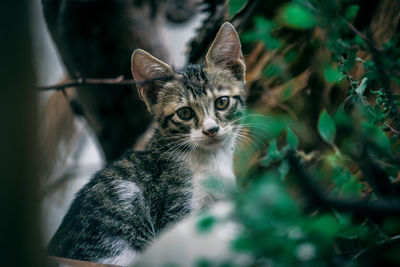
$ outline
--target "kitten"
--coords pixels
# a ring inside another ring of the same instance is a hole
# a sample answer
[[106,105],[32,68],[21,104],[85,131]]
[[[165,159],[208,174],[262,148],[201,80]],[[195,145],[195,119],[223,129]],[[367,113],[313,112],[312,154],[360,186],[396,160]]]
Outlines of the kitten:
[[204,65],[189,65],[185,70],[176,72],[168,65],[140,49],[134,51],[132,57],[132,71],[136,82],[167,76],[174,76],[170,81],[149,83],[138,86],[139,93],[158,124],[145,152],[129,151],[118,160],[97,173],[77,194],[69,210],[51,241],[48,248],[51,255],[109,264],[126,265],[132,262],[136,254],[143,250],[165,227],[206,206],[214,197],[207,193],[203,185],[204,180],[211,176],[223,181],[234,182],[233,163],[233,149],[236,137],[241,129],[239,114],[243,110],[246,96],[245,85],[245,66],[237,33],[231,24],[224,23],[207,53]]

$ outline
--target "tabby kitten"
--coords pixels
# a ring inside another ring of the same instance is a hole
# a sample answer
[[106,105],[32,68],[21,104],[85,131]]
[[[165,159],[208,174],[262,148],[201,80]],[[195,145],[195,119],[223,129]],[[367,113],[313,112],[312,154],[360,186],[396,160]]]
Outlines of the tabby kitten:
[[134,51],[132,57],[132,71],[136,82],[167,76],[174,76],[170,81],[148,83],[138,86],[139,92],[148,109],[158,124],[153,136],[144,152],[129,151],[118,160],[97,173],[77,194],[69,210],[51,241],[48,248],[51,255],[116,265],[126,265],[132,262],[136,254],[141,251],[167,226],[207,205],[213,198],[203,186],[204,180],[211,176],[226,182],[234,182],[233,163],[233,147],[241,126],[238,117],[245,104],[245,66],[237,33],[231,24],[225,22],[221,27],[207,54],[204,65],[189,65],[185,70],[176,72],[168,65],[140,49]]

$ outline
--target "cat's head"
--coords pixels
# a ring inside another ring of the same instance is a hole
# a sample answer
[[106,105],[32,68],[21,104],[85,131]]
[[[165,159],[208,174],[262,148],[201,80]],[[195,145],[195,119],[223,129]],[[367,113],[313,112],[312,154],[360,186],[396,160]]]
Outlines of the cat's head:
[[224,23],[221,27],[206,55],[205,63],[201,65],[190,65],[182,71],[175,71],[167,64],[161,61],[142,50],[138,49],[133,52],[132,59],[132,72],[135,80],[140,82],[161,77],[174,77],[169,80],[138,85],[139,93],[148,109],[159,123],[161,133],[165,136],[170,137],[185,145],[202,149],[211,150],[221,146],[233,138],[240,130],[239,114],[243,110],[246,96],[245,81],[245,65],[238,36],[233,26],[229,23]]

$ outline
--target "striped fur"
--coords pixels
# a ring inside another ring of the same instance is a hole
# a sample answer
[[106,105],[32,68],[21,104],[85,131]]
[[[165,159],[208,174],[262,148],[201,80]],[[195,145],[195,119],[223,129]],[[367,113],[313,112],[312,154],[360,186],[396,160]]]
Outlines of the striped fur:
[[[238,76],[236,64],[241,57],[235,59],[232,54],[220,49],[225,39],[218,36],[228,36],[231,43],[233,38],[228,34],[234,34],[240,51],[239,40],[232,26],[224,24],[220,31],[229,31],[229,33],[219,34],[209,50],[217,47],[235,62],[223,61],[223,55],[217,54],[218,62],[214,62],[212,57],[208,57],[204,65],[191,65],[181,71],[175,72],[169,66],[141,50],[135,51],[132,58],[133,76],[138,80],[148,79],[161,74],[172,74],[175,78],[168,82],[139,86],[139,90],[149,110],[158,124],[145,152],[127,151],[121,158],[97,173],[93,177],[78,193],[62,223],[49,244],[49,254],[56,256],[121,265],[127,265],[167,226],[204,207],[222,196],[210,194],[203,186],[204,179],[213,177],[225,183],[234,183],[235,179],[233,172],[233,150],[236,135],[240,129],[240,114],[244,107],[246,94],[244,76],[240,80],[243,65]],[[191,110],[187,120],[178,111],[182,108]],[[218,105],[221,96],[224,100]],[[235,66],[232,70],[226,66]],[[212,56],[215,51],[208,51]]]

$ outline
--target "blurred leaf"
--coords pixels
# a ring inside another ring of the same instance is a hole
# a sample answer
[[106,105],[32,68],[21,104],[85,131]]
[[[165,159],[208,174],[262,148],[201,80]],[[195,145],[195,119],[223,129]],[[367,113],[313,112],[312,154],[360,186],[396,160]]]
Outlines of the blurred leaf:
[[262,160],[262,164],[265,166],[269,166],[270,163],[277,160],[280,160],[282,156],[282,153],[278,150],[277,145],[276,139],[273,139],[269,144],[268,152],[266,157]]
[[400,234],[400,225],[397,218],[388,218],[386,219],[385,219],[382,225],[382,231],[387,235],[396,235]]
[[248,0],[230,0],[229,3],[229,7],[230,15],[231,17],[237,13],[247,1]]
[[350,197],[361,197],[361,189],[363,188],[362,184],[360,184],[356,176],[352,176],[349,172],[347,176],[347,181],[344,182],[341,186],[339,192],[339,196]]
[[365,99],[363,99],[364,97],[359,95],[357,92],[357,97],[359,100],[360,101],[355,104],[355,110],[357,110],[362,116],[362,118],[364,118],[368,121],[372,123],[374,123],[379,117],[376,116],[373,109]]
[[296,136],[290,128],[289,127],[287,128],[286,141],[287,143],[291,149],[297,149],[299,144],[298,138]]
[[341,81],[344,77],[344,75],[339,71],[335,69],[330,66],[328,66],[324,71],[324,75],[327,81],[331,83],[337,82]]
[[271,64],[265,69],[264,74],[268,77],[272,77],[277,76],[282,73],[283,69],[282,66],[281,66],[277,64]]
[[356,35],[354,38],[354,40],[355,44],[356,44],[362,47],[365,43],[364,38],[363,40],[360,36]]
[[[258,204],[260,205],[258,209],[259,211],[264,209],[264,212],[270,212],[274,213],[274,216],[278,216],[284,218],[294,218],[298,210],[297,206],[295,202],[282,185],[279,181],[278,176],[275,171],[269,171],[264,174],[263,178],[259,182],[254,184],[253,191],[252,193],[257,194],[259,197],[260,202]],[[249,201],[249,205],[255,206],[254,199]],[[265,221],[260,223],[265,224]]]
[[303,29],[308,29],[313,27],[316,25],[317,21],[314,16],[309,10],[304,7],[294,3],[290,3],[284,7],[279,15],[279,19],[284,23],[285,23],[294,28]]
[[198,220],[197,225],[197,231],[201,233],[207,232],[211,231],[212,227],[215,225],[216,221],[217,221],[215,217],[211,215],[202,215],[200,219]]
[[352,5],[348,7],[345,11],[345,17],[348,21],[349,20],[356,16],[358,12],[359,8],[359,5]]
[[391,148],[389,139],[385,133],[378,126],[371,124],[367,122],[362,122],[362,128],[364,137],[368,139],[371,142],[384,151],[389,154],[391,154]]
[[357,197],[361,196],[361,189],[364,187],[359,182],[356,176],[352,175],[350,171],[346,168],[349,164],[350,159],[346,156],[342,154],[338,153],[331,153],[326,159],[328,163],[332,166],[333,170],[333,180],[336,187],[332,190],[340,196],[347,197],[353,197],[357,196]]
[[324,108],[319,117],[318,125],[318,129],[319,133],[323,139],[325,141],[332,145],[334,144],[334,140],[336,129],[335,124],[332,118],[327,112]]
[[334,116],[335,125],[336,125],[339,127],[347,127],[349,128],[355,125],[352,124],[354,123],[350,115],[347,114],[344,109],[345,103],[347,100],[351,101],[351,98],[354,96],[349,96],[347,99],[341,103]]
[[271,116],[256,114],[249,111],[244,114],[244,124],[248,126],[248,127],[254,134],[258,139],[262,138],[263,139],[270,139],[278,137],[286,128],[288,126],[293,122],[289,117],[283,116]]
[[350,225],[352,220],[351,217],[351,215],[345,213],[341,213],[336,211],[334,211],[335,216],[338,222],[342,227],[346,227]]
[[298,52],[294,49],[290,49],[286,54],[285,52],[284,59],[287,64],[288,64],[292,63],[297,57],[298,56]]
[[340,229],[340,226],[332,216],[328,215],[323,215],[323,216],[315,218],[307,223],[309,223],[306,227],[314,232],[315,232],[320,235],[324,238],[331,239],[335,236]]
[[198,259],[195,264],[195,267],[209,267],[216,266],[212,263],[213,262],[205,258],[200,258],[202,259]]
[[369,230],[365,223],[362,223],[362,224],[354,226],[347,227],[342,230],[338,233],[338,236],[347,239],[354,239],[362,237],[366,235],[367,234]]
[[259,16],[254,19],[255,28],[246,32],[241,35],[241,38],[243,42],[258,42],[261,40],[268,49],[273,50],[279,48],[281,45],[281,41],[277,38],[272,35],[272,31],[278,26],[275,22],[271,21]]
[[312,72],[308,69],[303,72],[295,77],[294,77],[283,84],[274,87],[272,90],[277,96],[278,97],[277,99],[281,101],[285,101],[294,96],[295,94],[304,89],[307,88],[308,81],[311,73]]

